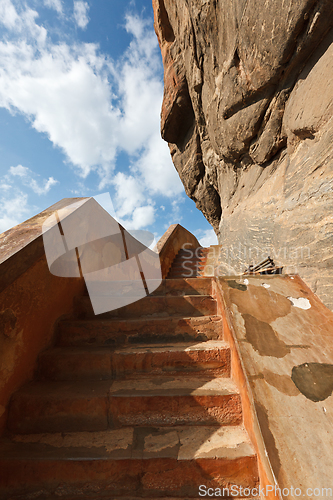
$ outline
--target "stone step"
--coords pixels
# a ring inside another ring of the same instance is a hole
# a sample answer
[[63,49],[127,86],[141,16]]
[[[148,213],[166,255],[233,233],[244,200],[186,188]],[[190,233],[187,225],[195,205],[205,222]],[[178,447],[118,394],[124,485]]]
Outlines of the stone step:
[[230,377],[231,365],[231,361],[230,346],[226,342],[218,340],[195,343],[187,343],[165,344],[160,346],[152,345],[137,345],[115,350],[112,357],[113,371],[115,378],[134,377],[138,374],[156,374],[171,373],[176,375],[180,373],[184,375],[208,374],[212,377]]
[[108,395],[111,383],[107,381],[61,382],[41,381],[35,381],[24,386],[14,394],[10,402],[7,426],[10,432],[16,433],[63,432],[86,431],[102,431],[108,429]]
[[[217,307],[216,302],[210,295],[195,295],[191,296],[188,295],[184,296],[148,296],[123,307],[98,315],[100,319],[117,318],[139,318],[180,316],[191,317],[200,316],[215,315]],[[88,296],[75,297],[74,304],[74,313],[79,319],[94,318],[95,316],[90,300]],[[104,298],[102,295],[99,299],[102,303]]]
[[[211,279],[204,277],[200,278],[182,278],[173,280],[167,279],[163,279],[162,281],[156,280],[156,288],[155,288],[154,283],[155,280],[150,280],[150,283],[155,290],[149,296],[172,296],[195,295],[211,295],[212,286]],[[101,284],[101,291],[110,296],[114,292],[116,297],[119,297],[123,293],[127,296],[136,296],[137,291],[141,292],[142,288],[142,282],[130,281],[125,281],[114,284],[106,283],[105,285]],[[88,291],[86,289],[86,295],[88,295]]]
[[184,258],[180,258],[175,260],[172,265],[172,269],[176,268],[176,267],[191,266],[197,268],[204,267],[206,260],[207,259],[201,260],[188,260]]
[[99,431],[127,426],[202,425],[235,425],[241,423],[242,417],[240,397],[234,384],[230,379],[224,378],[184,377],[157,376],[136,380],[80,382],[33,382],[23,387],[14,394],[9,407],[8,428],[10,432],[17,434],[48,432]]
[[213,377],[219,376],[230,377],[230,349],[228,344],[223,341],[208,341],[199,343],[178,343],[174,344],[129,346],[125,348],[115,349],[111,347],[97,348],[87,347],[83,348],[71,347],[50,349],[41,354],[39,358],[39,366],[38,375],[40,379],[61,380],[99,380],[118,379],[122,377],[135,377],[146,374],[180,373],[197,374],[208,373]]
[[193,278],[202,276],[200,270],[192,269],[193,270],[186,269],[188,270],[184,269],[182,270],[178,270],[172,271],[168,274],[168,278],[171,279],[188,278]]
[[171,280],[172,279],[164,279],[161,284],[150,296],[161,295],[171,295],[175,296],[190,295],[211,295],[212,289],[212,285],[211,278],[199,277],[195,278],[183,278]]
[[242,420],[242,412],[240,396],[232,379],[201,377],[168,376],[114,381],[110,390],[110,409],[109,416],[112,427],[135,426],[204,425],[233,425],[240,424]]
[[231,485],[252,489],[258,486],[258,467],[254,450],[245,430],[239,426],[218,428],[206,426],[183,427],[182,426],[157,428],[128,428],[90,433],[84,432],[14,436],[12,441],[3,441],[0,445],[0,497],[13,500],[27,500],[39,498],[46,500],[61,498],[67,500],[88,499],[92,500],[115,499],[132,500],[145,497],[150,499],[187,498],[199,498],[199,485],[216,488]]
[[184,256],[190,258],[196,257],[198,258],[207,256],[210,250],[210,248],[206,248],[200,247],[202,248],[191,249],[193,248],[180,249],[176,257]]
[[86,345],[95,346],[115,346],[131,344],[139,344],[183,342],[197,342],[211,340],[223,340],[223,331],[222,320],[220,316],[201,316],[185,318],[179,317],[134,319],[130,320],[102,320],[98,319],[88,320],[69,320],[58,322],[57,341],[57,346],[82,346]]

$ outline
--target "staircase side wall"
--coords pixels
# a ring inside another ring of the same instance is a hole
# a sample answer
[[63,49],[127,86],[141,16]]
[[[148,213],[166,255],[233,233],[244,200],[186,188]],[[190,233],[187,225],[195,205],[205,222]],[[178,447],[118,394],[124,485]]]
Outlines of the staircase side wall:
[[159,253],[161,264],[162,276],[163,280],[167,275],[172,264],[179,251],[183,248],[197,248],[201,246],[195,236],[179,224],[175,224],[170,226],[158,242],[155,249]]
[[38,354],[52,342],[55,323],[60,316],[71,314],[74,296],[84,293],[84,280],[80,278],[60,278],[51,274],[48,267],[44,251],[41,233],[44,220],[55,210],[63,205],[68,204],[69,200],[62,201],[33,218],[0,235],[0,398],[0,435],[4,430],[7,417],[7,407],[12,394],[22,385],[32,379]]

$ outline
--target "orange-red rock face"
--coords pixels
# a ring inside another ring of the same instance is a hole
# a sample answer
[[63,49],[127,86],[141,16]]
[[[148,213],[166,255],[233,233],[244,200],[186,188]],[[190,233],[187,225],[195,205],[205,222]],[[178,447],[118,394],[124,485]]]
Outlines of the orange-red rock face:
[[330,214],[332,210],[332,148],[333,72],[331,63],[333,47],[331,2],[324,0],[267,1],[263,0],[204,1],[200,0],[153,0],[156,32],[159,40],[165,69],[165,87],[161,118],[161,134],[169,144],[173,161],[187,192],[218,233],[225,252],[221,260],[221,274],[232,274],[244,270],[244,266],[270,254],[290,272],[298,271],[328,306],[333,307],[331,241],[332,225]]

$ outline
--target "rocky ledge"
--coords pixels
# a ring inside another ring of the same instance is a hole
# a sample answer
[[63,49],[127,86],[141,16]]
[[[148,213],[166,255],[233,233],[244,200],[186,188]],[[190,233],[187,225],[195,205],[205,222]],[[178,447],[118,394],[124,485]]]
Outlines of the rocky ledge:
[[332,2],[328,0],[153,0],[155,25],[164,63],[164,96],[161,115],[161,136],[168,142],[173,161],[188,194],[214,228],[223,247],[220,274],[241,273],[247,265],[270,255],[290,273],[298,272],[329,307],[333,308],[333,253],[332,249],[333,213],[332,185],[333,129],[332,113],[333,107],[333,25]]

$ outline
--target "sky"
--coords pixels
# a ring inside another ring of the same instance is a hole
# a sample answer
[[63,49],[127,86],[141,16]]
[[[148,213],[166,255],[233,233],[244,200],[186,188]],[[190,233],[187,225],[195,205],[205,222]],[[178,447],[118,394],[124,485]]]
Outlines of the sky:
[[180,223],[195,235],[203,246],[217,243],[214,232],[193,201],[188,198],[171,160],[167,144],[160,138],[160,113],[163,94],[163,69],[156,36],[153,29],[153,12],[150,0],[0,0],[0,233],[35,215],[63,198],[94,196],[109,192],[119,221],[128,229],[146,229],[154,233],[157,240],[173,223]]

